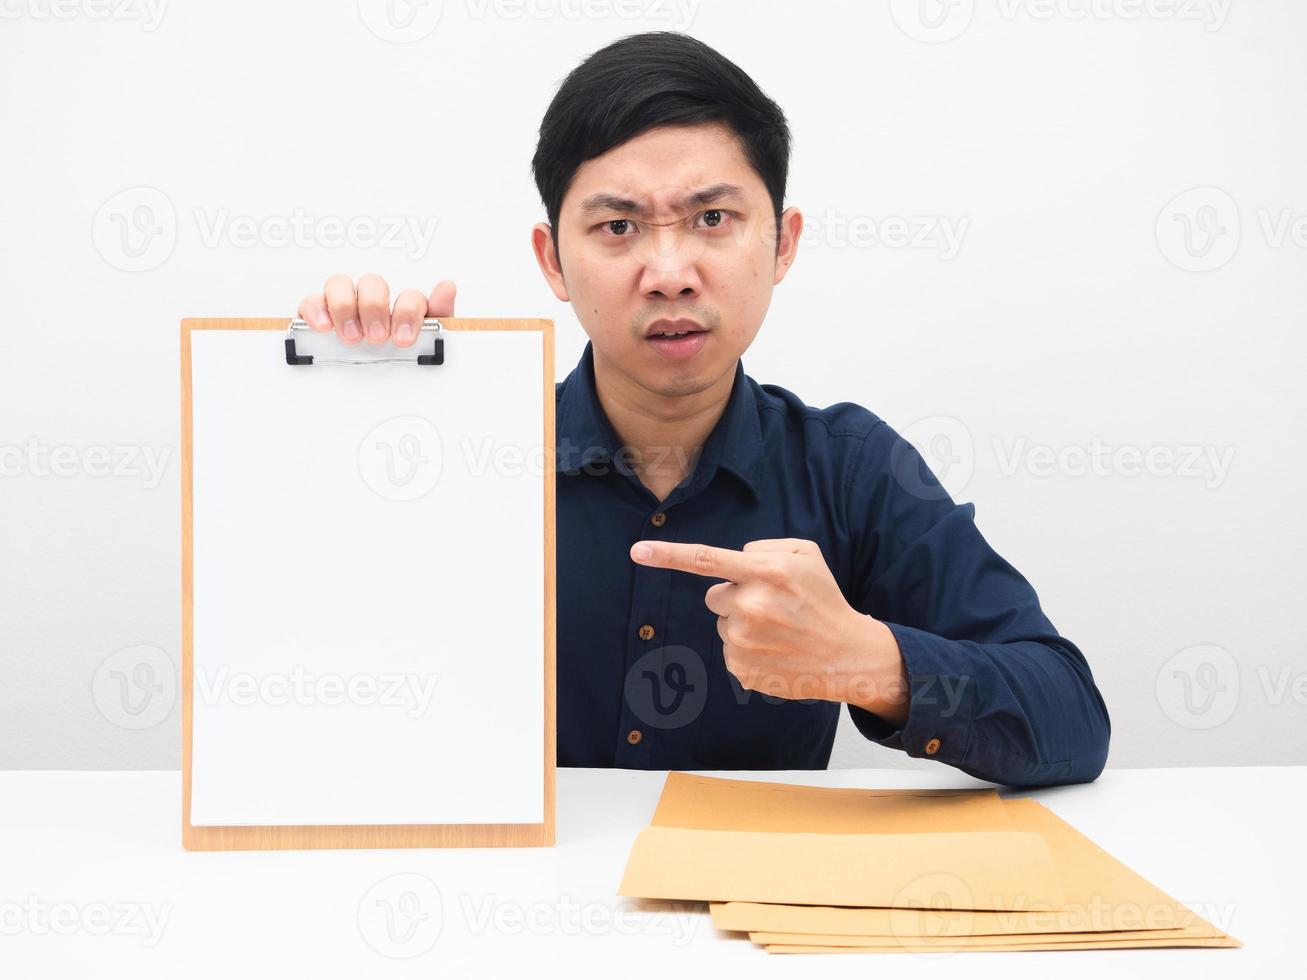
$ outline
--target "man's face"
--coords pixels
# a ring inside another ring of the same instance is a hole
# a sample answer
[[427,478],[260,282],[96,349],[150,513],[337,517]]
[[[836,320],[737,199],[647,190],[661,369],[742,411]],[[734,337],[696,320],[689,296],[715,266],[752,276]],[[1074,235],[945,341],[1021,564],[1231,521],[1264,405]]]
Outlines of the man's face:
[[[538,260],[558,298],[570,301],[593,344],[596,359],[649,392],[670,398],[697,393],[723,378],[754,339],[769,305],[773,286],[780,282],[792,261],[803,218],[792,208],[782,218],[779,254],[772,202],[762,180],[746,160],[737,136],[722,123],[655,127],[579,167],[562,202],[557,226],[558,258],[555,262],[547,225],[537,225],[532,237]],[[658,335],[687,331],[683,338]]]

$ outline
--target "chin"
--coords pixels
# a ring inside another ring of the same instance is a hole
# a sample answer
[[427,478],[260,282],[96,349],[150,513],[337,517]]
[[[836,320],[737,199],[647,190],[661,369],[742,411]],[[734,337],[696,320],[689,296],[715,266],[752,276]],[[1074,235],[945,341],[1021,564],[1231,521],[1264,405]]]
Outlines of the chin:
[[664,397],[682,397],[696,394],[710,387],[722,375],[717,365],[710,365],[706,363],[697,363],[692,365],[669,365],[654,373],[648,380],[646,387]]

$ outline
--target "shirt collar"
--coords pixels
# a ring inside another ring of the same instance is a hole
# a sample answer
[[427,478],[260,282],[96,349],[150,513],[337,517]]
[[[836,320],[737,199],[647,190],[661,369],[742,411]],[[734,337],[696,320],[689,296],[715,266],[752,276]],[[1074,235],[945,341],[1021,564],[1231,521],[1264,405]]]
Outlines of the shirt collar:
[[[611,460],[621,448],[618,438],[599,401],[595,384],[592,342],[588,341],[576,367],[564,382],[556,417],[560,472],[574,475],[599,462]],[[689,489],[697,490],[707,485],[720,466],[739,478],[756,498],[758,494],[758,470],[763,457],[763,440],[753,382],[744,372],[742,360],[737,360],[732,389],[726,407],[706,442]]]

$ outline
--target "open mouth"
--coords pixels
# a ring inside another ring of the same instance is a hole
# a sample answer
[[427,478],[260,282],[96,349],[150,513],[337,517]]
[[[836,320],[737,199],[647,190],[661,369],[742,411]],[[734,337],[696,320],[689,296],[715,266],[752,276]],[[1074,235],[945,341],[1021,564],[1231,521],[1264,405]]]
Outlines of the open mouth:
[[646,336],[647,340],[661,356],[675,359],[681,359],[693,356],[703,347],[707,333],[705,329],[692,321],[677,321],[655,322]]
[[698,332],[704,332],[705,328],[695,321],[688,318],[679,318],[675,319],[661,319],[653,321],[649,326],[646,336],[650,338],[658,336],[664,336],[675,337]]

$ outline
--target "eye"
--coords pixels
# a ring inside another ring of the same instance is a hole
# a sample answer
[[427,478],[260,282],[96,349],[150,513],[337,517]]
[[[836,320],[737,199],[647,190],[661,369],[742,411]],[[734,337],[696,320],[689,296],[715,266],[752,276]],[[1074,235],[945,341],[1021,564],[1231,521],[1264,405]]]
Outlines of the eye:
[[604,222],[600,227],[606,232],[616,237],[622,237],[626,235],[630,229],[631,222],[627,219],[614,219]]
[[730,213],[719,209],[705,211],[700,213],[699,218],[702,219],[706,227],[711,228],[720,227],[727,219]]

